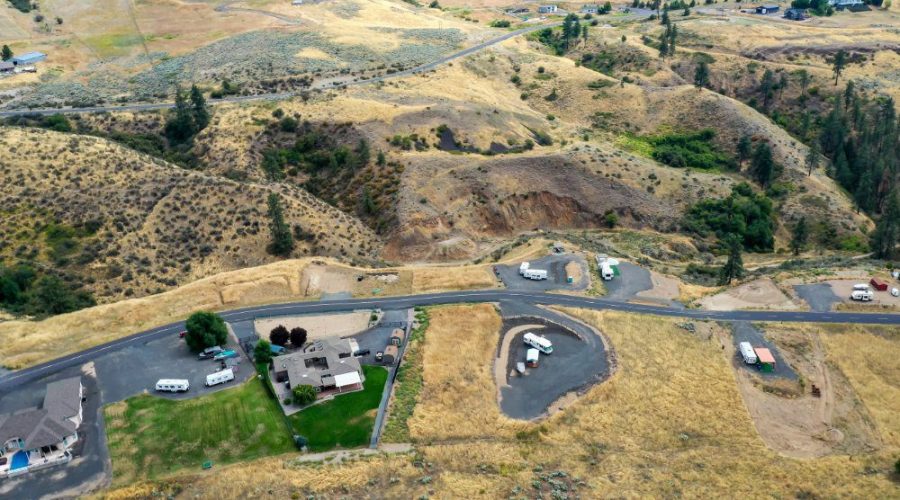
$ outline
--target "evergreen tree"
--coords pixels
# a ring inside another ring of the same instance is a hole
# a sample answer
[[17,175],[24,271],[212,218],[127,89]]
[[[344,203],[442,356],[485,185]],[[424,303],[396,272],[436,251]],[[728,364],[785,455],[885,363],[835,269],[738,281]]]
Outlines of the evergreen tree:
[[768,109],[771,99],[774,95],[775,85],[774,74],[770,69],[766,69],[761,80],[759,90],[763,97],[763,104],[764,108]]
[[274,255],[285,257],[290,255],[294,248],[294,242],[292,233],[284,218],[283,209],[279,195],[275,193],[271,193],[268,197],[268,214],[270,218],[270,225],[271,241],[268,250]]
[[806,244],[808,239],[809,233],[806,217],[802,216],[798,221],[794,228],[792,238],[790,242],[790,248],[795,256],[799,255],[803,248]]
[[744,271],[741,252],[742,248],[741,242],[739,237],[733,235],[729,235],[725,242],[728,248],[729,253],[727,261],[720,271],[719,284],[721,286],[729,285],[733,280],[744,276]]
[[193,113],[181,88],[176,87],[174,110],[169,113],[164,129],[167,139],[174,144],[181,144],[186,142],[194,135],[195,127]]
[[763,187],[768,187],[775,175],[775,164],[770,146],[764,142],[760,142],[753,151],[751,162],[750,171],[754,179]]
[[196,85],[192,85],[190,92],[190,97],[193,115],[194,127],[194,134],[204,129],[208,126],[210,119],[209,112],[206,105],[206,101],[202,93]]
[[668,14],[668,10],[664,10],[662,14],[660,24],[668,26],[670,23],[669,15]]
[[699,89],[709,87],[709,71],[707,62],[701,60],[698,64],[695,70],[694,81],[695,87]]
[[662,59],[669,55],[669,51],[668,38],[665,33],[661,36],[659,50],[659,55]]
[[683,16],[685,17],[690,16],[691,13],[690,8],[686,7],[685,7],[683,12]]
[[750,137],[747,135],[743,135],[739,140],[737,147],[738,158],[740,167],[742,167],[745,161],[750,158],[752,145]]
[[900,196],[895,188],[888,197],[884,212],[879,219],[875,230],[872,235],[871,244],[875,257],[883,259],[889,259],[894,257],[897,252],[896,248],[900,240]]
[[3,61],[7,61],[11,59],[14,55],[12,51],[8,45],[4,44],[2,47],[2,51],[0,51],[0,55],[2,55],[2,59]]
[[801,69],[796,72],[797,78],[801,88],[801,95],[805,97],[807,88],[811,80],[809,72],[805,69]]
[[810,146],[808,150],[807,154],[805,158],[805,163],[808,169],[808,176],[811,176],[812,171],[818,166],[820,153],[818,143],[814,141]]
[[836,86],[838,82],[840,76],[847,63],[847,53],[843,50],[839,50],[835,56],[833,62],[833,66],[832,68],[835,80],[834,85]]

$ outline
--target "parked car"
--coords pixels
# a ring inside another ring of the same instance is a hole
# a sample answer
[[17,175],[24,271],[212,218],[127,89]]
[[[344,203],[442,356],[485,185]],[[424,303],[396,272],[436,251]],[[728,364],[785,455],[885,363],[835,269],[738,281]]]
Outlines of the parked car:
[[181,331],[179,334],[179,338],[184,338],[186,336],[187,332],[185,331]]
[[369,355],[370,353],[370,349],[360,349],[362,350],[357,350],[353,355],[357,357]]
[[892,288],[891,293],[892,296],[896,297],[900,297],[900,290],[897,289],[899,288]]
[[375,359],[377,362],[381,362],[383,359],[384,353],[381,351],[377,351],[375,355]]
[[219,346],[214,346],[212,347],[208,347],[198,354],[198,359],[208,359],[212,358],[224,350]]
[[233,350],[223,350],[214,356],[213,360],[218,361],[226,359],[238,357],[238,353]]

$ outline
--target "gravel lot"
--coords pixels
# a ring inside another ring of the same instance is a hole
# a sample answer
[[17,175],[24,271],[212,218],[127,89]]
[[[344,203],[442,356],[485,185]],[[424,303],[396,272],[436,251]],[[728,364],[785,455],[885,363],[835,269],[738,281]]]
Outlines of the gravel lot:
[[[548,280],[535,281],[527,279],[518,274],[519,268],[519,263],[508,265],[499,265],[495,266],[501,280],[508,289],[526,291],[541,291],[565,289],[570,290],[584,290],[588,288],[590,283],[590,274],[588,266],[583,256],[574,254],[552,255],[529,261],[532,269],[543,269],[548,271]],[[567,283],[565,268],[569,262],[577,262],[582,268],[582,277],[578,282],[571,284]]]
[[733,342],[737,351],[736,356],[740,357],[740,352],[738,348],[739,343],[745,341],[750,342],[753,347],[764,347],[769,349],[776,361],[776,366],[774,372],[762,372],[757,367],[740,362],[740,366],[747,370],[766,378],[783,378],[791,380],[795,380],[798,378],[796,373],[785,361],[777,347],[771,342],[765,339],[762,333],[751,324],[747,322],[735,322],[732,324]]
[[652,282],[650,272],[636,265],[626,262],[620,262],[618,267],[620,274],[609,281],[603,281],[608,291],[607,298],[621,300],[628,300],[634,297],[638,292],[652,289]]
[[821,312],[826,312],[831,310],[833,304],[842,301],[834,292],[830,284],[824,283],[817,283],[819,284],[797,285],[793,287],[797,294],[799,296],[808,303],[812,311]]

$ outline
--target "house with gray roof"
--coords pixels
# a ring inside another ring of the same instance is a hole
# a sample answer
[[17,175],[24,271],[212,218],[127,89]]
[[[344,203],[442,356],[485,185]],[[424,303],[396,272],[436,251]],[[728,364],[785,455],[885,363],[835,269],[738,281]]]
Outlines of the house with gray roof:
[[300,385],[312,385],[319,393],[334,390],[342,391],[361,389],[364,377],[359,360],[352,356],[353,350],[351,343],[347,339],[332,338],[315,341],[302,352],[296,352],[272,358],[275,381],[287,384],[288,390]]
[[70,448],[78,441],[78,429],[83,419],[82,401],[84,390],[80,377],[72,377],[48,384],[46,393],[41,407],[26,409],[10,414],[0,415],[0,477],[15,476],[71,460]]

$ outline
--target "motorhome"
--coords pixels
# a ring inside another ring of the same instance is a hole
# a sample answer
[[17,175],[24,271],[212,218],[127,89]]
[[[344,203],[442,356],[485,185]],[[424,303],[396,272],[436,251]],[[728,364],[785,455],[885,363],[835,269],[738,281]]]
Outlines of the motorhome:
[[873,292],[869,290],[853,290],[850,296],[850,299],[858,301],[864,301],[864,302],[872,300],[874,296]]
[[745,364],[751,365],[755,365],[758,360],[757,356],[752,346],[749,342],[739,342],[739,350],[743,360]]
[[530,266],[529,262],[526,261],[521,263],[519,269],[519,274],[524,276],[526,272],[529,268]]
[[206,386],[210,387],[213,386],[231,381],[235,378],[232,369],[226,369],[215,373],[207,375],[206,380]]
[[542,336],[538,336],[530,332],[525,334],[523,339],[525,344],[533,347],[545,354],[551,354],[553,351],[553,347],[551,341],[546,338]]
[[539,359],[539,352],[536,348],[531,348],[526,350],[526,365],[531,368],[535,368],[538,367]]
[[600,269],[602,278],[607,281],[612,280],[614,276],[614,272],[611,266],[607,262],[602,262]]
[[155,390],[161,392],[185,392],[189,390],[190,385],[188,380],[184,379],[161,379],[156,383]]
[[524,277],[531,280],[546,280],[548,277],[548,272],[545,270],[529,269],[524,272]]

